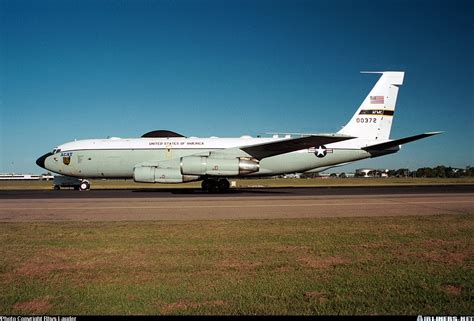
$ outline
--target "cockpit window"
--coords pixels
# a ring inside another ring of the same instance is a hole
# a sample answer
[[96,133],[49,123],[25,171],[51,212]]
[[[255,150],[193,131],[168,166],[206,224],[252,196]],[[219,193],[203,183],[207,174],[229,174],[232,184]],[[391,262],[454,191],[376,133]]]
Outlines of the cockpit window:
[[51,153],[55,154],[61,152],[61,149],[57,148],[53,149],[53,152]]

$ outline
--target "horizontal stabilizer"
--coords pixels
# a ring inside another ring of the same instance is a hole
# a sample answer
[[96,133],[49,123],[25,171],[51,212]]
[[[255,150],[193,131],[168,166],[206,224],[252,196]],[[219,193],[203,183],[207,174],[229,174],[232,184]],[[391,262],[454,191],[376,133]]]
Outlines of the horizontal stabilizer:
[[416,135],[403,138],[390,141],[365,147],[361,148],[367,151],[376,150],[383,150],[395,147],[397,147],[400,145],[414,141],[424,138],[443,133],[439,131],[440,132],[430,132]]
[[264,158],[286,153],[319,146],[346,140],[352,139],[355,137],[338,134],[332,134],[330,135],[313,135],[304,137],[287,139],[266,143],[242,147],[240,149],[246,152],[246,153],[259,160]]

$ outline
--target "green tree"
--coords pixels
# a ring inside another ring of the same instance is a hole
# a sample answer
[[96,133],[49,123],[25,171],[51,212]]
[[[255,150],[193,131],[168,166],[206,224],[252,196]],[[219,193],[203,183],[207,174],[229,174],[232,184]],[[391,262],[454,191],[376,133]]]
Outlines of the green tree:
[[433,170],[433,176],[436,177],[442,178],[447,177],[446,172],[446,167],[441,165],[436,167]]

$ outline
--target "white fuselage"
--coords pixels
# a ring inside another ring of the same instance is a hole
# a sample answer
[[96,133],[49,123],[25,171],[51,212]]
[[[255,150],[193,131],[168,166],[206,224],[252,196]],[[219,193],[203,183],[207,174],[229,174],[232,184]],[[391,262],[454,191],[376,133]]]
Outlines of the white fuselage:
[[[260,144],[282,140],[287,138],[214,138],[174,137],[172,138],[136,138],[124,139],[116,138],[83,140],[66,143],[57,147],[55,153],[46,158],[44,162],[45,168],[54,172],[64,175],[87,178],[99,177],[110,178],[133,178],[133,169],[137,164],[152,161],[168,161],[191,155],[207,155],[212,152],[223,151],[239,147]],[[371,157],[370,153],[359,148],[370,145],[373,141],[358,139],[354,139],[346,141],[328,144],[322,153],[319,146],[265,158],[260,161],[260,171],[249,175],[266,176],[308,171],[317,168],[340,164]],[[240,155],[244,157],[249,155]]]

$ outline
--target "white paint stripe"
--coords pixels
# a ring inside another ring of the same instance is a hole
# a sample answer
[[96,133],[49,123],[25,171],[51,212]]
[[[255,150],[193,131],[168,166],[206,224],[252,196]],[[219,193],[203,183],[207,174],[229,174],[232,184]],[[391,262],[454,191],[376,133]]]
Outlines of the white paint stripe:
[[185,206],[187,205],[179,206],[104,206],[86,207],[82,206],[68,207],[17,207],[1,208],[0,212],[10,210],[86,210],[118,209],[185,209],[208,208],[266,208],[289,207],[333,206],[361,206],[384,205],[393,205],[394,203],[402,205],[412,205],[435,204],[446,204],[469,203],[474,203],[474,200],[461,201],[426,201],[404,202],[395,201],[389,202],[383,202],[351,203],[335,204],[337,203],[318,203],[296,204],[265,204],[243,205],[235,204],[237,205],[193,205]]

